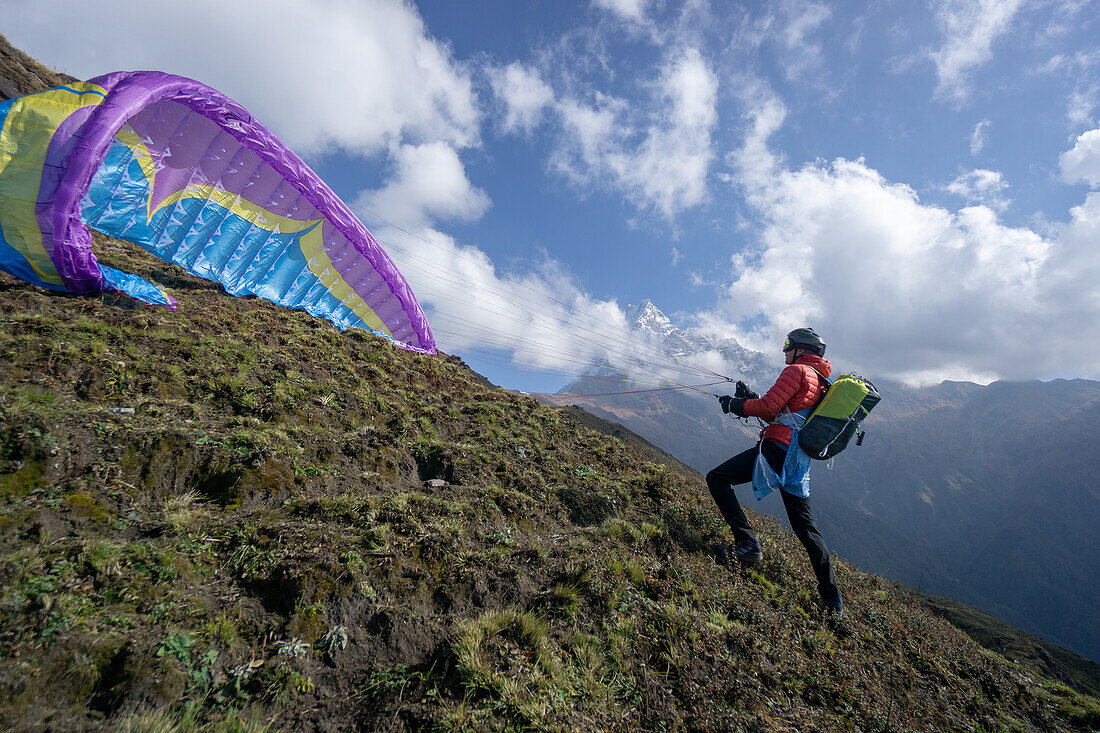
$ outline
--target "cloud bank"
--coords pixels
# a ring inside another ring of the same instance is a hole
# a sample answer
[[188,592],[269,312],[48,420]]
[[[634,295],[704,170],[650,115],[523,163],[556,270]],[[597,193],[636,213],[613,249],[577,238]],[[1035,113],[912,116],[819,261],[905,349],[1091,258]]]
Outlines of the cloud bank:
[[[448,45],[432,38],[416,10],[400,0],[306,0],[277,6],[258,0],[194,0],[184,3],[149,3],[142,0],[87,0],[78,4],[61,0],[4,3],[5,29],[14,42],[81,79],[120,69],[156,67],[203,81],[239,101],[292,147],[307,154],[336,146],[354,153],[375,154],[396,141],[443,141],[457,148],[478,144],[480,118],[469,72],[455,60]],[[80,41],[57,44],[59,36]]]
[[[1096,282],[1100,282],[1100,261],[1094,254],[1100,231],[1100,194],[1094,193],[1043,236],[1029,229],[1004,225],[993,208],[979,203],[953,211],[923,202],[912,187],[889,181],[861,160],[838,159],[789,168],[770,150],[769,139],[784,121],[783,106],[773,94],[757,86],[747,98],[753,109],[744,145],[728,157],[763,228],[755,251],[733,257],[735,275],[720,307],[699,317],[712,330],[732,333],[759,350],[775,352],[784,332],[808,324],[822,331],[838,353],[867,371],[915,382],[950,378],[986,381],[996,377],[1021,378],[1066,373],[1100,376],[1100,343],[1079,335],[1100,319]],[[1001,189],[1000,173],[974,170],[955,182],[963,194]],[[1067,165],[1071,176],[1091,175],[1091,137],[1082,136]]]

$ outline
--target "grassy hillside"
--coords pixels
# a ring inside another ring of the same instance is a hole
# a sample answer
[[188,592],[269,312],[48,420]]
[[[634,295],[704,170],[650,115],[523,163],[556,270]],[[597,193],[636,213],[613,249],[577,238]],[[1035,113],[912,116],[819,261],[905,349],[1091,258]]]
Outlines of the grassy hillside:
[[812,601],[813,579],[798,543],[772,521],[755,517],[768,557],[750,573],[716,564],[710,547],[728,537],[697,474],[667,462],[655,451],[590,429],[566,412],[488,385],[453,357],[416,356],[362,332],[340,333],[323,321],[252,298],[234,298],[132,247],[96,237],[96,251],[104,263],[156,280],[180,299],[179,312],[143,307],[122,297],[80,298],[49,294],[0,275],[0,728],[16,730],[637,730],[1072,730],[1100,726],[1100,704],[989,653],[884,580],[838,565],[848,616],[837,622],[822,617]]
[[22,94],[34,93],[72,81],[72,77],[54,71],[41,64],[10,44],[4,36],[0,34],[0,96],[0,100]]
[[16,729],[278,729],[556,728],[561,729],[1072,729],[1100,723],[1098,704],[1030,674],[983,649],[878,578],[839,566],[849,616],[831,624],[814,608],[811,576],[797,542],[769,520],[758,519],[769,555],[756,571],[744,573],[717,565],[709,548],[724,532],[700,481],[528,397],[487,386],[455,359],[402,353],[386,342],[254,299],[233,298],[129,246],[98,240],[104,262],[158,280],[179,296],[180,312],[138,306],[123,298],[77,298],[44,293],[6,278],[0,283],[0,578],[4,588],[0,604],[0,725]]

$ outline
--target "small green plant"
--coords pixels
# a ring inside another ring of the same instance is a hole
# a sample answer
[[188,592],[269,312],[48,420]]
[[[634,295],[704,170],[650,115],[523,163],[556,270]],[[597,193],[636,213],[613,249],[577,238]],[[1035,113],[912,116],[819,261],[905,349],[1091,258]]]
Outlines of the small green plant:
[[296,476],[317,476],[321,473],[320,469],[315,466],[295,461],[293,464],[293,471]]
[[70,617],[61,611],[55,611],[50,613],[38,637],[44,645],[50,645],[58,632],[68,628],[71,622]]
[[205,696],[210,691],[213,681],[213,666],[216,662],[219,655],[216,650],[210,648],[201,659],[199,666],[189,669],[190,684],[190,688],[201,696]]
[[177,634],[167,637],[157,651],[155,656],[176,658],[185,664],[190,664],[191,648],[193,644],[193,640],[190,635],[185,633],[181,634]]
[[485,534],[485,539],[488,543],[500,546],[510,547],[515,545],[515,540],[512,534],[511,528],[504,528],[506,529],[493,530]]
[[159,547],[144,541],[132,541],[126,547],[124,553],[124,562],[136,572],[147,577],[154,583],[161,583],[173,580],[177,577],[178,573],[176,569],[172,564],[172,550]]
[[298,671],[281,665],[276,666],[261,679],[262,695],[265,699],[277,704],[285,704],[297,695],[312,692],[315,686],[312,680],[306,675]]
[[384,696],[395,690],[401,692],[409,685],[422,678],[420,673],[403,664],[399,664],[392,667],[376,671],[371,673],[366,684],[362,687],[361,694],[369,698],[376,699]]
[[227,648],[231,648],[236,642],[238,638],[238,625],[236,620],[227,614],[222,613],[217,615],[213,620],[206,623],[203,629],[204,636],[210,641],[215,641]]
[[351,572],[362,573],[367,569],[366,563],[360,554],[356,552],[348,552],[341,555],[341,560]]
[[310,649],[310,644],[297,638],[278,642],[276,646],[277,653],[280,655],[298,658],[306,656]]
[[341,625],[336,625],[326,633],[318,643],[318,648],[331,659],[335,659],[336,653],[346,648],[349,642],[348,632],[346,627]]

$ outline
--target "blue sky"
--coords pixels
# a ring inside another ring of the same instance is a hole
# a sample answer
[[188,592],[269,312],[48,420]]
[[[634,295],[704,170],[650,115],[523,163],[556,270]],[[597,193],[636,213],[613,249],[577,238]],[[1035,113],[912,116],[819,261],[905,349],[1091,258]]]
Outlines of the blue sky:
[[306,158],[384,241],[426,306],[441,345],[508,387],[551,390],[584,364],[631,350],[623,334],[625,306],[648,297],[677,321],[773,354],[788,329],[811,323],[830,340],[830,354],[868,374],[925,383],[953,379],[1100,377],[1100,255],[1100,1],[950,0],[863,3],[618,0],[519,2],[405,2],[389,0],[152,4],[127,0],[41,0],[33,4],[0,0],[7,38],[45,63],[83,79],[115,69],[159,68],[199,79],[236,98]]

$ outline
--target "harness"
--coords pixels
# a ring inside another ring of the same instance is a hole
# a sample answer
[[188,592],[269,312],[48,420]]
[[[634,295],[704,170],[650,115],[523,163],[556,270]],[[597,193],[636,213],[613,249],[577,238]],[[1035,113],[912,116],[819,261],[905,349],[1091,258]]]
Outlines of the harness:
[[811,406],[794,412],[787,408],[777,416],[776,423],[792,428],[791,440],[787,449],[781,475],[777,475],[763,455],[763,439],[758,446],[758,452],[754,468],[752,482],[754,493],[758,501],[775,489],[780,489],[800,498],[809,498],[809,478],[810,458],[798,444],[797,435],[816,406]]

